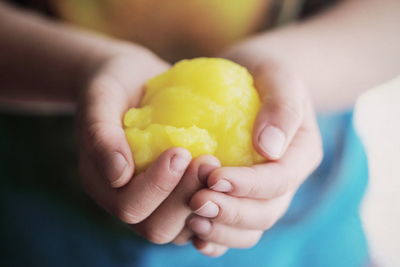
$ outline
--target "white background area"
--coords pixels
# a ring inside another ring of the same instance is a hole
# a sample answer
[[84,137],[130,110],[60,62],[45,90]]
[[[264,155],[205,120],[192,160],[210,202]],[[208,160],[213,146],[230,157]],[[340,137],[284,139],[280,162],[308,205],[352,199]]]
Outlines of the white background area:
[[368,91],[359,98],[356,107],[356,112],[355,121],[357,130],[365,145],[369,161],[370,176],[368,190],[363,203],[362,210],[362,216],[364,225],[368,236],[372,258],[374,262],[377,266],[393,267],[400,266],[400,75],[399,77],[383,85]]

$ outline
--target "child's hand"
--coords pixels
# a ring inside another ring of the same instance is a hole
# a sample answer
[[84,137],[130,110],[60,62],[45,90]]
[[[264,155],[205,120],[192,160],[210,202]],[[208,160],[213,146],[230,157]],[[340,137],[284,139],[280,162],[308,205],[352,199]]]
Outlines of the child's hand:
[[311,101],[303,84],[292,75],[275,64],[271,64],[264,61],[253,65],[236,57],[235,60],[247,66],[255,78],[256,87],[259,91],[263,104],[255,123],[253,137],[254,146],[259,153],[269,159],[268,163],[247,167],[222,167],[212,172],[207,181],[209,189],[202,189],[191,198],[190,205],[196,215],[188,219],[187,224],[197,236],[192,243],[203,253],[210,256],[220,256],[230,247],[243,248],[254,246],[260,238],[264,231],[272,227],[286,211],[294,194],[301,184],[318,165],[322,157],[321,141]]
[[[113,56],[104,63],[95,73],[82,97],[79,105],[78,124],[78,133],[80,141],[80,169],[84,186],[89,195],[103,208],[116,216],[125,223],[131,224],[134,230],[149,240],[156,243],[165,243],[173,241],[185,226],[185,222],[191,211],[187,203],[191,196],[197,191],[204,187],[205,181],[210,172],[220,166],[218,160],[210,156],[204,156],[191,161],[190,153],[186,150],[181,148],[173,148],[166,151],[144,172],[134,176],[134,165],[130,149],[126,140],[121,121],[122,116],[128,108],[138,104],[142,95],[142,86],[146,80],[165,70],[169,66],[147,52],[140,51]],[[199,181],[203,177],[203,184]]]

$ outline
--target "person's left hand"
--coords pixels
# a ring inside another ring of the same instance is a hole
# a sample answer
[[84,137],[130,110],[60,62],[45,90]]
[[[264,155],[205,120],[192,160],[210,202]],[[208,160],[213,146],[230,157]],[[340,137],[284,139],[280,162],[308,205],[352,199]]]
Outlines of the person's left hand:
[[248,60],[253,57],[248,55],[242,57],[235,53],[231,53],[227,57],[246,66],[253,75],[256,87],[259,92],[262,104],[254,125],[253,138],[253,143],[256,150],[267,159],[266,163],[247,167],[222,167],[215,170],[210,174],[207,181],[208,187],[197,192],[190,200],[190,206],[195,215],[188,219],[187,225],[196,235],[192,242],[200,252],[209,256],[220,256],[229,248],[248,248],[257,244],[264,231],[270,229],[283,215],[287,209],[296,191],[303,182],[319,164],[322,158],[322,150],[321,141],[311,100],[305,87],[299,79],[277,63],[261,59],[256,56],[257,60]]

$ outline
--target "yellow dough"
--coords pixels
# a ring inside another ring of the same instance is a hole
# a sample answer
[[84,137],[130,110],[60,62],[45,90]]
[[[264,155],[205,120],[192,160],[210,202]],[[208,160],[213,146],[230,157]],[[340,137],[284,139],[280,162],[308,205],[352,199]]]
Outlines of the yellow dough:
[[254,150],[252,143],[252,131],[255,118],[260,106],[259,96],[253,85],[253,79],[246,69],[237,64],[227,60],[218,58],[198,58],[190,60],[183,60],[177,63],[167,71],[149,80],[146,84],[146,91],[139,108],[132,108],[124,116],[125,133],[133,154],[135,165],[138,171],[142,171],[164,151],[172,147],[183,147],[189,150],[193,157],[205,154],[215,155],[221,162],[223,166],[246,166],[261,162],[265,160]]

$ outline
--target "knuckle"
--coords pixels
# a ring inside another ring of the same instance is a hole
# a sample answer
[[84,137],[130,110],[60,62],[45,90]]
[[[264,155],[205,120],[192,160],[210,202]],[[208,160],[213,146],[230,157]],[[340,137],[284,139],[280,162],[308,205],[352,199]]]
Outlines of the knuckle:
[[87,126],[85,133],[85,138],[88,142],[96,144],[101,141],[104,134],[103,133],[103,128],[101,123],[93,123]]
[[262,236],[262,232],[255,232],[248,240],[246,243],[247,244],[244,244],[243,248],[251,248],[257,245],[260,240],[261,236]]
[[232,217],[231,215],[230,221],[232,225],[239,225],[243,222],[243,218],[241,214],[236,209],[233,213],[232,211]]
[[301,102],[299,101],[292,100],[286,99],[287,100],[283,100],[275,104],[277,109],[278,110],[283,113],[287,116],[293,121],[301,121],[303,115]]
[[151,226],[147,227],[145,227],[141,233],[144,238],[153,243],[158,244],[164,244],[169,243],[174,240],[175,236],[174,236],[159,229],[157,229]]
[[124,205],[120,205],[116,208],[114,210],[114,214],[123,222],[129,224],[136,224],[144,220],[147,216],[141,211],[132,207],[131,205],[125,204]]
[[172,242],[175,246],[176,245],[180,246],[189,244],[190,240],[191,239],[176,239],[178,240],[175,240]]
[[213,248],[215,249],[211,252],[207,254],[207,253],[205,254],[211,257],[216,258],[221,256],[226,253],[227,249],[226,247],[220,247],[216,248]]
[[270,219],[265,219],[261,224],[261,229],[259,229],[265,231],[270,229],[274,225],[274,221]]
[[175,245],[183,245],[188,244],[191,240],[192,237],[191,236],[189,237],[185,237],[187,236],[183,237],[179,236],[172,241]]
[[102,122],[98,122],[91,124],[87,129],[86,133],[86,137],[87,143],[91,151],[94,152],[107,145],[113,142],[114,139],[111,133],[108,129],[109,127]]
[[255,197],[261,195],[262,186],[260,186],[260,182],[262,178],[254,168],[248,167],[249,170],[251,174],[250,177],[252,178],[247,180],[250,181],[247,183],[248,187],[247,197],[248,196]]
[[165,171],[165,167],[162,163],[156,162],[155,165],[150,166],[144,173],[145,178],[143,179],[147,181],[146,186],[146,190],[148,190],[152,193],[156,195],[160,194],[165,195],[170,194],[180,180],[181,176],[167,172]]
[[276,186],[273,196],[278,197],[283,195],[289,191],[294,183],[292,183],[291,178],[292,177],[285,176],[284,177],[280,177],[279,181],[276,184]]
[[[239,213],[237,209],[233,208],[234,209],[225,209],[221,208],[220,214],[218,220],[225,223],[229,225],[239,225],[243,222],[243,218],[241,214]],[[220,205],[219,205],[220,207],[222,206]]]
[[[166,179],[165,181],[161,181],[153,180],[149,177],[144,179],[148,179],[148,181],[149,181],[147,186],[150,192],[152,192],[153,195],[166,195],[170,194],[173,189],[175,184],[173,181],[169,181]],[[161,177],[164,178],[166,177]]]
[[103,99],[107,99],[107,97],[113,94],[119,94],[125,90],[125,88],[118,78],[112,73],[108,71],[104,71],[92,81],[89,88],[91,89],[89,93],[92,93],[99,97]]
[[195,193],[192,197],[190,201],[190,205],[191,207],[196,209],[200,207],[202,205],[199,205],[199,204],[207,202],[209,200],[215,202],[212,198],[213,192],[211,192],[207,189],[201,189],[201,190]]

